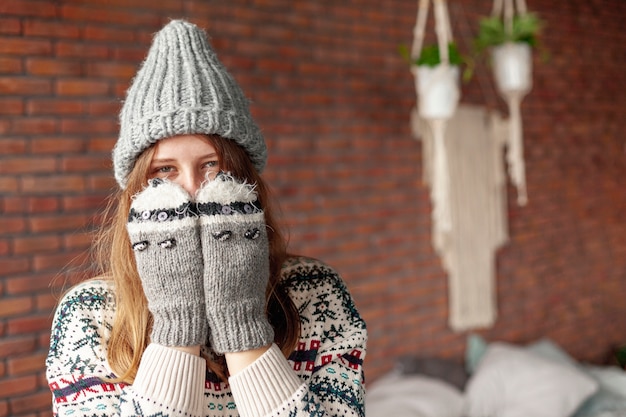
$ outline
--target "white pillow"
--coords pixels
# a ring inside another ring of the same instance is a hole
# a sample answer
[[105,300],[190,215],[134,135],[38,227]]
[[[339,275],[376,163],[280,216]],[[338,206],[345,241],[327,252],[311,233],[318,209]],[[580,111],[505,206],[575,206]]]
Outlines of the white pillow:
[[468,417],[568,417],[581,405],[583,401],[597,390],[597,382],[582,372],[570,366],[552,362],[521,348],[504,343],[496,342],[490,344],[474,373],[468,382],[465,393],[468,407]]
[[464,399],[461,391],[449,383],[433,378],[417,375],[404,376],[396,373],[392,373],[380,378],[367,387],[365,401],[366,417],[462,417],[464,412]]
[[599,382],[600,387],[611,391],[626,398],[626,372],[623,370],[615,366],[601,366],[585,365],[584,368],[590,375],[596,378]]

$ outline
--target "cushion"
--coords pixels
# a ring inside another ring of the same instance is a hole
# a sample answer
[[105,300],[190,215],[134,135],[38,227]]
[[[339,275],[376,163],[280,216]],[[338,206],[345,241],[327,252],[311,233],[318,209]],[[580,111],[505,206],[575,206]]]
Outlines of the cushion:
[[568,417],[591,395],[596,391],[598,384],[594,379],[573,367],[550,361],[523,348],[499,342],[490,343],[468,382],[465,394],[468,408],[467,416],[473,417]]
[[604,367],[585,365],[583,368],[586,372],[598,381],[599,387],[598,391],[586,401],[576,412],[575,417],[588,417],[597,416],[601,413],[621,411],[626,415],[626,372],[616,367]]
[[484,338],[478,335],[474,334],[469,334],[467,339],[467,343],[465,357],[466,370],[470,374],[474,373],[480,361],[484,355],[487,349],[488,345]]
[[438,379],[417,375],[407,376],[394,372],[380,378],[367,387],[365,401],[366,413],[367,417],[462,417],[464,413],[464,400],[461,391],[452,385]]
[[578,362],[559,346],[548,338],[542,338],[526,346],[526,350],[553,362],[573,367],[578,367]]

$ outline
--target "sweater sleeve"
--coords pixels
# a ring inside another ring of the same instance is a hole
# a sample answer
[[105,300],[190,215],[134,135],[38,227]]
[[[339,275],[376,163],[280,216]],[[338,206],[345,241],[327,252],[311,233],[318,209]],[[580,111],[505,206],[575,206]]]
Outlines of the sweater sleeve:
[[364,416],[364,381],[362,364],[365,355],[367,336],[365,323],[358,313],[351,297],[340,277],[329,267],[317,261],[298,258],[298,262],[292,263],[285,271],[285,285],[300,313],[301,325],[301,336],[296,350],[286,359],[275,345],[259,359],[244,370],[230,378],[229,382],[241,416],[332,416]]
[[50,348],[46,363],[46,374],[53,397],[53,415],[58,416],[126,416],[135,415],[186,416],[191,417],[201,415],[206,360],[166,347],[151,344],[144,353],[134,385],[108,382],[115,377],[108,364],[106,357],[106,348],[112,326],[115,306],[111,283],[106,281],[88,281],[75,287],[67,293],[60,303],[53,319]]

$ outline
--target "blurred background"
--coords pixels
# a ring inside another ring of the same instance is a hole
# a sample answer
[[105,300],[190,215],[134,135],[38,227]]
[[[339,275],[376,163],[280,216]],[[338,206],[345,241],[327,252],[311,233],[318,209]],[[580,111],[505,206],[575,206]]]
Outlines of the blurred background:
[[[448,275],[433,247],[430,190],[424,180],[423,147],[412,132],[410,118],[416,102],[414,79],[397,46],[412,43],[418,6],[415,0],[159,0],[1,0],[0,5],[0,416],[49,416],[51,397],[43,374],[53,310],[61,292],[82,277],[91,235],[107,197],[115,187],[109,155],[117,136],[120,102],[156,31],[169,19],[184,17],[207,29],[216,52],[251,100],[252,111],[268,142],[270,158],[264,175],[272,187],[289,235],[291,251],[322,259],[340,271],[368,325],[369,339],[365,369],[368,383],[381,376],[403,355],[425,355],[462,361],[469,331],[453,331],[449,325]],[[505,213],[509,238],[495,254],[494,268],[497,315],[494,325],[472,330],[487,339],[523,343],[548,336],[579,361],[608,364],[617,346],[626,344],[626,194],[623,187],[626,176],[626,31],[626,2],[619,0],[528,0],[528,7],[546,22],[540,41],[549,58],[534,54],[533,88],[522,103],[528,204],[520,207],[509,180]],[[470,51],[480,17],[491,14],[492,0],[456,0],[448,5],[454,37],[461,52]],[[478,63],[473,79],[462,85],[461,103],[478,105],[506,117],[508,109],[495,90],[489,66]],[[432,20],[426,34],[432,38]]]

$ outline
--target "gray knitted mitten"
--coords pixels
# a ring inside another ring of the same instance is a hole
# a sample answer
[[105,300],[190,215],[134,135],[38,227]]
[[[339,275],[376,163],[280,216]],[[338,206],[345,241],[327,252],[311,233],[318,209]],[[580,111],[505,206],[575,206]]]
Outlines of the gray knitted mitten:
[[208,332],[204,309],[204,294],[202,280],[203,263],[201,251],[197,215],[186,191],[175,183],[159,179],[151,179],[148,187],[134,197],[131,207],[127,227],[134,253],[137,266],[150,311],[154,320],[151,338],[152,342],[167,346],[188,346],[205,344]]
[[219,174],[215,180],[207,182],[199,191],[196,200],[200,217],[202,246],[204,262],[204,288],[210,341],[215,352],[220,353],[245,351],[273,343],[274,332],[267,318],[265,304],[265,294],[269,276],[269,257],[268,240],[263,212],[257,200],[257,196],[253,186],[240,182],[225,174]]

